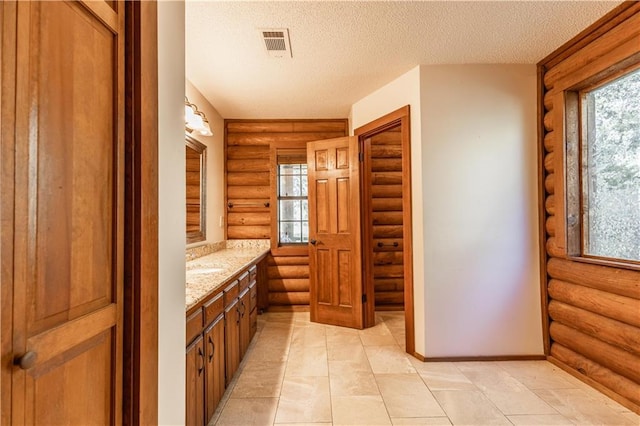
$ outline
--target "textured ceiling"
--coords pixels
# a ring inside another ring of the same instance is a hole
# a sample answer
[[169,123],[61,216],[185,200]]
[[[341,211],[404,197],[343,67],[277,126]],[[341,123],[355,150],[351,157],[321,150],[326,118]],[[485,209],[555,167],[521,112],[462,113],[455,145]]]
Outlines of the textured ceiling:
[[[571,1],[487,1],[465,2],[403,1],[362,2],[299,1],[295,2],[186,1],[186,76],[225,118],[320,118],[347,117],[353,103],[419,64],[512,63],[533,65],[621,2]],[[257,28],[282,28],[289,28],[293,59],[268,58]]]

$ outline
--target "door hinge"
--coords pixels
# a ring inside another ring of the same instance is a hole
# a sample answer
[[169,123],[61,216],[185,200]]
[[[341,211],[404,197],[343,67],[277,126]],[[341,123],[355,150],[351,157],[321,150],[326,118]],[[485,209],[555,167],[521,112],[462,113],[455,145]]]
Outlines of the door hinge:
[[359,153],[359,161],[362,162],[364,161],[364,154],[361,150]]
[[367,302],[367,298],[366,294],[362,294],[362,303],[366,303]]

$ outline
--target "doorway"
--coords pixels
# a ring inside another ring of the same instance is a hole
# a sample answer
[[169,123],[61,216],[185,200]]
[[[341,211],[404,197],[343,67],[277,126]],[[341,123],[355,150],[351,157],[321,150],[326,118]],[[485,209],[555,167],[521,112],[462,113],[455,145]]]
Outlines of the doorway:
[[415,354],[413,302],[411,189],[409,105],[377,119],[355,130],[362,155],[361,190],[362,220],[363,284],[365,294],[371,302],[365,304],[365,323],[374,325],[376,311],[404,311],[406,353]]

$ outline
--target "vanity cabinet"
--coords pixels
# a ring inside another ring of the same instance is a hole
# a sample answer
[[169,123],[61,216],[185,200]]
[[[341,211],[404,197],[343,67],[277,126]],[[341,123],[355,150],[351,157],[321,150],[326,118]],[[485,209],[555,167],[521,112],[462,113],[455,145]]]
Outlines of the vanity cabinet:
[[224,290],[225,310],[224,316],[225,326],[226,382],[227,387],[238,368],[240,361],[240,317],[238,295],[238,282],[236,280]]
[[256,264],[252,264],[233,276],[216,291],[188,311],[186,326],[186,425],[205,426],[211,419],[229,383],[238,369],[240,362],[244,356],[257,329],[257,283]]

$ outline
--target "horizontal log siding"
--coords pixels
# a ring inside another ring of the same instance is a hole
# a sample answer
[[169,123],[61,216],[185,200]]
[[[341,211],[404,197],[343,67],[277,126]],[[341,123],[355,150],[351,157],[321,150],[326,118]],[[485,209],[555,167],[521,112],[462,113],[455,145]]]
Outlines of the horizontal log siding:
[[609,21],[597,23],[591,34],[587,31],[583,41],[574,41],[582,47],[568,47],[569,55],[553,54],[538,64],[541,90],[540,115],[540,189],[543,202],[541,223],[544,227],[543,246],[547,249],[543,260],[546,272],[543,293],[546,303],[544,312],[548,317],[549,359],[598,388],[634,411],[640,414],[640,303],[640,272],[611,265],[592,264],[575,260],[566,255],[566,227],[564,214],[565,192],[564,183],[565,167],[561,157],[565,150],[563,120],[563,96],[556,96],[590,75],[578,69],[588,63],[592,72],[599,72],[617,63],[640,55],[640,3],[626,3],[608,17]]
[[[339,137],[348,135],[348,124],[346,120],[227,120],[225,124],[226,203],[227,207],[226,220],[227,239],[269,239],[271,235],[271,208],[264,205],[270,201],[270,195],[277,190],[271,187],[270,174],[270,150],[273,143],[286,143],[299,144],[311,141]],[[267,287],[265,304],[282,309],[287,307],[308,306],[309,300],[309,260],[307,255],[298,256],[269,256],[265,270]]]
[[372,209],[371,213],[373,248],[373,254],[371,258],[373,263],[374,297],[376,309],[402,309],[404,302],[403,239],[402,182],[402,156],[401,133],[392,131],[386,131],[372,137],[370,146],[371,182],[370,195]]

